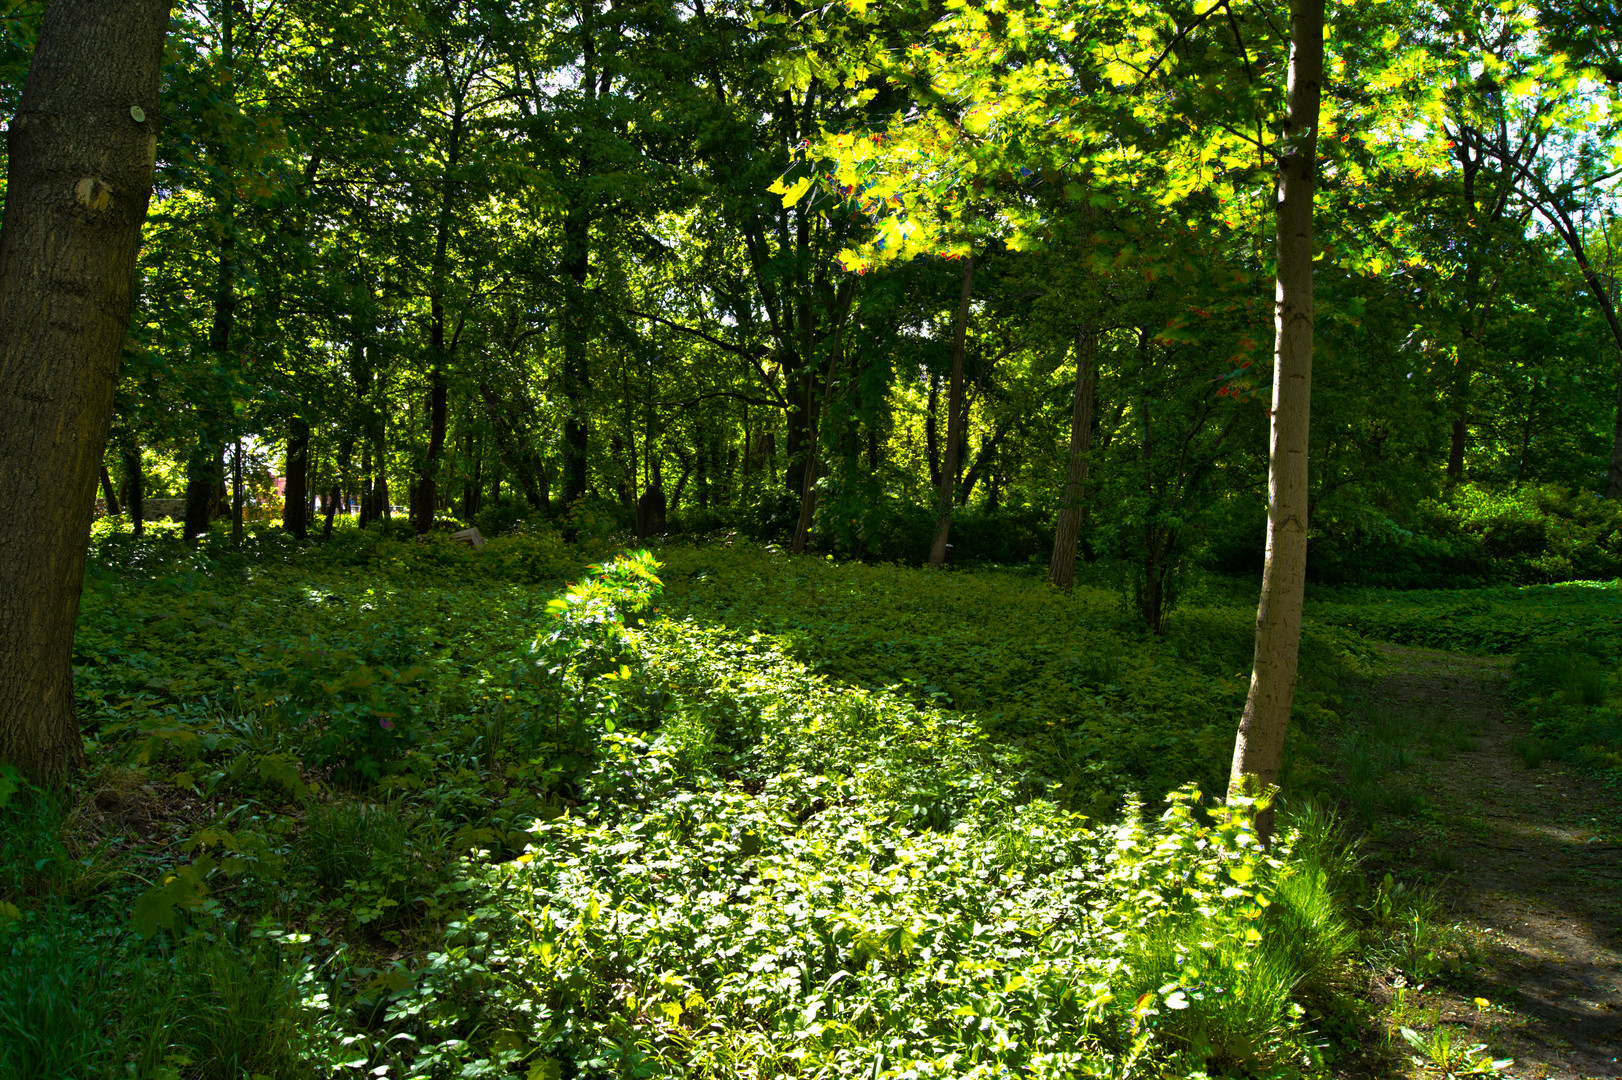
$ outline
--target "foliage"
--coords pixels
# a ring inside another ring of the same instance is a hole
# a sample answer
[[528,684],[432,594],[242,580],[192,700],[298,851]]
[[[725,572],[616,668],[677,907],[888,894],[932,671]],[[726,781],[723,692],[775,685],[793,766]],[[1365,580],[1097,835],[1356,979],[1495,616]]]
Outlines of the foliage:
[[1483,653],[1514,653],[1544,641],[1550,644],[1591,641],[1606,650],[1622,637],[1622,614],[1616,611],[1613,600],[1620,586],[1613,582],[1573,582],[1559,585],[1485,588],[1470,590],[1420,590],[1326,589],[1317,591],[1308,611],[1322,624],[1344,627],[1371,638],[1405,644]]
[[[1081,583],[1070,596],[1010,570],[935,572],[789,556],[739,540],[614,557],[560,588],[529,584],[537,570],[580,557],[542,528],[470,548],[348,530],[323,547],[252,532],[243,548],[106,534],[89,573],[79,640],[79,690],[100,774],[58,802],[17,783],[0,810],[4,984],[30,996],[13,1011],[52,1041],[11,1041],[41,1075],[94,1073],[112,1055],[137,1062],[137,1075],[199,1077],[241,1067],[289,1078],[387,1066],[390,1074],[837,1075],[1287,1075],[1320,1072],[1360,1021],[1349,966],[1366,963],[1415,984],[1452,971],[1454,949],[1426,895],[1393,881],[1364,882],[1335,819],[1312,805],[1339,720],[1335,680],[1365,668],[1365,633],[1493,650],[1550,644],[1523,678],[1553,708],[1602,711],[1613,697],[1603,660],[1560,661],[1559,641],[1616,639],[1608,587],[1569,585],[1459,592],[1333,592],[1311,603],[1279,844],[1257,849],[1246,804],[1224,809],[1196,793],[1220,784],[1253,632],[1253,584],[1198,578],[1160,636],[1147,634],[1111,590]],[[1396,813],[1402,753],[1447,752],[1470,732],[1378,716],[1344,747],[1358,818]],[[80,971],[118,972],[119,999],[83,980]]]
[[1567,634],[1538,642],[1518,655],[1514,685],[1522,708],[1534,718],[1534,734],[1515,746],[1528,768],[1535,768],[1551,751],[1614,779],[1622,779],[1622,715],[1618,711],[1618,675],[1622,670],[1622,636],[1596,638]]
[[1576,580],[1611,580],[1622,576],[1622,510],[1615,501],[1555,486],[1528,485],[1496,491],[1474,484],[1458,487],[1442,497],[1419,504],[1407,529],[1376,513],[1355,521],[1343,519],[1312,543],[1313,576],[1324,583],[1410,588],[1489,584],[1537,584]]
[[[1069,598],[1019,574],[929,572],[787,557],[740,542],[613,558],[555,595],[514,580],[499,537],[480,554],[363,533],[323,547],[283,543],[186,547],[156,539],[107,545],[89,577],[79,644],[80,697],[98,759],[132,762],[119,787],[131,838],[81,867],[60,845],[65,811],[16,801],[52,877],[11,885],[4,898],[39,938],[22,982],[40,986],[46,952],[120,971],[132,1019],[166,1008],[173,1022],[129,1029],[90,992],[50,1022],[154,1039],[141,1075],[212,1076],[234,1059],[268,1076],[322,1075],[347,1065],[420,1076],[565,1070],[632,1075],[776,1073],[997,1075],[1003,1066],[1053,1075],[1316,1069],[1312,1016],[1342,1007],[1343,972],[1360,949],[1350,873],[1327,819],[1302,816],[1266,854],[1256,847],[1244,805],[1224,812],[1183,783],[1204,772],[1240,698],[1250,612],[1202,592],[1155,639],[1121,618],[1112,593],[1082,586]],[[1328,679],[1358,663],[1352,637],[1312,632],[1302,720],[1329,715]],[[1144,815],[1132,790],[1173,797],[1165,815]],[[102,929],[71,948],[52,944],[84,918]],[[145,885],[106,871],[138,856]],[[225,1003],[253,1022],[223,1028]]]

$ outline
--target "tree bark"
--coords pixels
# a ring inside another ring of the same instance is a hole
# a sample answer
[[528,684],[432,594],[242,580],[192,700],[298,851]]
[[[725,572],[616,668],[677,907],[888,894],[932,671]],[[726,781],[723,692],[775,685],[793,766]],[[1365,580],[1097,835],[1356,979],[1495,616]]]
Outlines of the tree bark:
[[1463,478],[1464,460],[1467,438],[1467,422],[1465,417],[1461,415],[1454,418],[1451,426],[1450,445],[1446,474],[1450,481],[1457,481]]
[[1080,327],[1077,331],[1076,377],[1066,482],[1057,522],[1049,578],[1051,584],[1067,591],[1072,588],[1078,541],[1084,514],[1097,366],[1097,337],[1092,327]]
[[929,559],[930,567],[940,567],[945,563],[949,544],[953,501],[953,491],[958,471],[958,464],[964,424],[967,418],[962,415],[963,379],[968,318],[972,296],[974,263],[972,254],[964,257],[961,284],[960,302],[955,316],[953,354],[947,401],[947,436],[937,498],[937,528]]
[[[578,166],[577,186],[564,221],[564,251],[563,394],[566,404],[563,445],[563,501],[565,514],[587,494],[590,430],[589,415],[591,380],[589,348],[590,323],[587,285],[590,269],[590,241],[592,218],[586,186],[594,168],[589,140],[583,140]],[[580,86],[584,97],[583,108],[590,123],[596,121],[597,70],[594,17],[596,13],[595,0],[582,0],[580,8],[581,60]]]
[[[1253,672],[1232,759],[1229,795],[1264,795],[1277,782],[1297,677],[1308,537],[1308,457],[1314,313],[1313,270],[1313,204],[1316,176],[1316,148],[1323,66],[1324,0],[1291,0],[1292,39],[1288,83],[1288,113],[1281,139],[1277,193],[1277,262],[1275,292],[1275,364],[1271,419],[1269,493],[1266,556],[1258,613]],[[1271,838],[1271,810],[1264,810],[1256,825],[1264,842]]]
[[104,509],[105,515],[116,515],[120,513],[120,508],[115,488],[108,470],[104,464],[100,469],[99,476],[105,505]]
[[[214,383],[199,404],[196,442],[189,457],[183,535],[189,542],[209,532],[210,522],[219,514],[224,477],[223,464],[224,445],[230,439],[224,417],[234,412],[229,401],[221,401],[218,372],[213,374]],[[220,236],[216,253],[217,267],[209,345],[216,366],[227,366],[237,304],[235,279],[234,182],[226,149],[216,146],[222,186],[218,201]],[[220,46],[225,71],[229,73],[233,59],[233,6],[224,4]],[[234,82],[225,88],[225,93],[234,98]]]
[[[816,484],[822,474],[818,420],[814,419],[807,436],[806,451],[801,479],[800,510],[791,549],[795,553],[803,554],[807,548],[816,506]],[[854,293],[848,283],[841,288],[836,304],[836,321],[828,352],[828,362],[820,403],[816,405],[816,398],[809,398],[808,402],[817,406],[814,412],[807,410],[814,418],[826,417],[829,408],[835,375],[841,358],[843,332]]]
[[938,376],[931,372],[924,429],[926,456],[930,486],[937,489],[940,485],[941,471],[938,433]]
[[8,132],[7,183],[0,237],[0,450],[0,706],[0,757],[39,782],[57,783],[83,756],[73,696],[71,660],[95,488],[107,441],[116,375],[133,303],[136,255],[150,196],[155,155],[160,61],[170,8],[168,0],[53,0],[46,12],[18,109]]
[[131,522],[133,535],[140,536],[144,534],[144,474],[140,447],[134,441],[132,435],[120,450],[124,477],[124,505]]
[[219,493],[223,480],[223,447],[215,443],[212,435],[207,433],[208,420],[204,418],[187,459],[183,536],[190,542],[208,533],[211,520],[217,515],[219,507]]
[[243,451],[242,440],[240,436],[234,440],[232,451],[232,484],[231,488],[232,524],[232,546],[241,546],[244,511],[243,468]]
[[437,484],[446,439],[448,422],[448,386],[446,370],[459,332],[447,342],[444,290],[448,271],[447,260],[454,208],[455,176],[461,153],[465,103],[458,91],[454,103],[441,208],[437,225],[430,294],[430,347],[431,357],[429,397],[430,435],[428,451],[418,480],[412,525],[419,534],[431,531],[439,502]]
[[307,516],[310,426],[303,417],[296,415],[290,418],[286,460],[286,476],[283,521],[284,530],[301,540],[307,538],[309,525]]
[[483,472],[482,439],[476,437],[470,425],[466,425],[464,440],[464,482],[462,502],[462,519],[471,526],[479,510]]

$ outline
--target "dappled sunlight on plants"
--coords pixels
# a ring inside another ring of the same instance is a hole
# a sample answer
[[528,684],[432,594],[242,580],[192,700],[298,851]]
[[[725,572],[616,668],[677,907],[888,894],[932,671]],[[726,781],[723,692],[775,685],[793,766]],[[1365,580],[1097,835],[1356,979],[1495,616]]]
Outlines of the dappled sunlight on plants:
[[[79,644],[79,684],[96,760],[107,762],[101,848],[70,856],[54,838],[73,809],[18,797],[3,813],[46,871],[1,883],[9,934],[38,953],[88,918],[100,928],[64,954],[116,970],[171,1016],[172,1035],[96,1046],[64,1040],[66,1061],[140,1060],[184,1078],[253,1059],[266,1076],[311,1076],[346,1067],[386,1075],[864,1076],[1299,1075],[1320,1071],[1358,1024],[1355,966],[1374,962],[1423,980],[1449,955],[1425,910],[1392,882],[1369,891],[1336,820],[1308,798],[1323,787],[1317,740],[1335,721],[1338,679],[1370,668],[1368,643],[1319,619],[1308,628],[1284,827],[1271,851],[1256,845],[1248,805],[1225,808],[1199,792],[1219,790],[1245,682],[1253,612],[1202,586],[1154,637],[1105,590],[1059,594],[1032,577],[996,572],[946,574],[790,557],[742,543],[619,556],[567,584],[530,585],[534,558],[471,558],[465,549],[353,536],[325,551],[269,543],[244,553],[123,546],[91,571]],[[247,982],[155,984],[172,956],[208,968],[234,956]],[[120,1026],[116,1005],[91,994],[42,1024]],[[231,994],[265,1036],[209,1026]]]

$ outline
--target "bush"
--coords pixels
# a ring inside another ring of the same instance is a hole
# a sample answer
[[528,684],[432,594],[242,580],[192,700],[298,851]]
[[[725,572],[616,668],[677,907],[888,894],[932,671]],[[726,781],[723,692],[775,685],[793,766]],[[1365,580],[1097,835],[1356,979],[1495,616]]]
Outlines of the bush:
[[485,502],[474,516],[474,525],[487,539],[503,535],[520,522],[537,515],[525,500],[517,497],[504,495],[500,499]]
[[800,499],[798,493],[789,493],[774,484],[747,495],[738,505],[736,519],[738,530],[749,538],[761,543],[786,543],[792,540],[799,519]]
[[667,522],[669,533],[677,536],[704,537],[736,528],[737,514],[732,506],[712,505],[707,507],[687,506],[669,516]]
[[951,532],[955,561],[962,566],[976,563],[1025,564],[1036,558],[1046,564],[1054,543],[1054,523],[1051,513],[1029,507],[1013,507],[992,511],[977,507],[958,508],[954,515]]
[[1538,584],[1577,580],[1610,580],[1622,576],[1622,503],[1556,486],[1524,486],[1495,491],[1477,484],[1460,485],[1444,496],[1421,503],[1407,527],[1373,510],[1325,523],[1315,522],[1308,569],[1314,580],[1325,584],[1399,588],[1465,587],[1491,583]]

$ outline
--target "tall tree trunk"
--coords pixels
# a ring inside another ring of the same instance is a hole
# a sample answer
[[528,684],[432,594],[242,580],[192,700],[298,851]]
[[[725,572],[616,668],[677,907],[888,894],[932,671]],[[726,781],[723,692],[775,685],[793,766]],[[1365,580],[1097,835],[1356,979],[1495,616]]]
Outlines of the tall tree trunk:
[[1049,577],[1050,584],[1067,591],[1072,588],[1079,535],[1084,515],[1097,367],[1097,337],[1093,327],[1080,327],[1077,331],[1076,352],[1076,376],[1066,481],[1056,527]]
[[960,301],[955,319],[953,352],[947,404],[947,437],[937,496],[937,526],[929,560],[929,566],[940,567],[945,563],[950,537],[954,485],[957,477],[959,455],[966,418],[962,404],[967,325],[973,288],[973,257],[965,255],[962,273]]
[[240,546],[242,539],[244,501],[243,478],[243,448],[241,436],[234,440],[232,452],[232,541],[234,546]]
[[[816,505],[816,483],[822,472],[820,457],[820,433],[815,419],[807,434],[806,451],[801,479],[800,512],[791,548],[794,553],[804,553],[807,548]],[[819,405],[813,397],[808,401],[816,406],[815,412],[807,411],[816,419],[827,415],[835,376],[841,357],[843,332],[854,291],[847,281],[841,288],[835,304],[835,325],[829,345],[828,362]]]
[[926,408],[926,415],[924,428],[926,456],[930,486],[937,489],[940,485],[941,471],[937,417],[939,404],[938,377],[931,372]]
[[[586,140],[578,162],[577,186],[564,221],[565,309],[563,323],[563,394],[566,406],[563,445],[563,507],[567,513],[587,492],[590,436],[589,413],[591,381],[589,346],[590,326],[589,299],[586,288],[590,267],[590,239],[592,218],[585,186],[594,166]],[[594,121],[598,78],[594,33],[595,0],[581,0],[579,30],[581,37],[581,86],[584,112]]]
[[370,441],[362,443],[362,455],[357,526],[362,529],[370,525],[375,518],[373,511],[372,495],[373,479]]
[[310,429],[309,423],[301,416],[296,415],[290,418],[286,460],[286,476],[283,523],[284,529],[299,539],[305,539],[308,534],[309,523],[307,517]]
[[140,446],[135,443],[133,435],[128,435],[120,450],[124,478],[124,505],[131,522],[133,535],[140,536],[144,534],[144,476]]
[[[487,421],[494,437],[498,459],[510,474],[531,507],[544,513],[550,513],[548,486],[549,479],[533,452],[521,446],[508,421],[508,414],[503,408],[503,403],[488,384],[482,382],[479,389],[485,408]],[[490,501],[498,504],[500,500],[501,476],[497,473]]]
[[1449,481],[1456,481],[1463,478],[1464,460],[1467,438],[1467,420],[1462,414],[1454,418],[1451,427],[1449,456],[1446,471]]
[[439,503],[437,479],[443,457],[448,425],[448,388],[442,359],[434,364],[430,374],[429,410],[430,440],[422,471],[417,480],[413,510],[413,526],[419,534],[428,532],[432,527]]
[[0,642],[0,757],[40,782],[56,783],[83,757],[74,704],[71,661],[94,494],[110,426],[113,390],[133,302],[136,253],[149,200],[157,140],[159,69],[170,6],[168,0],[53,0],[44,17],[17,114],[8,129],[7,181],[0,237],[0,445]]
[[336,475],[328,496],[323,533],[323,539],[330,539],[333,529],[335,516],[341,503],[348,513],[345,493],[349,480],[354,438],[353,434],[346,431],[340,439],[336,457]]
[[[183,536],[191,542],[208,532],[212,520],[219,513],[224,476],[223,465],[224,444],[228,440],[226,416],[234,412],[229,401],[224,401],[217,386],[212,386],[199,404],[196,442],[188,459],[186,498]],[[234,182],[226,152],[217,146],[222,186],[218,199],[220,236],[216,253],[217,268],[214,295],[214,308],[208,346],[220,368],[227,366],[237,304],[235,282]],[[228,74],[233,60],[233,5],[223,5],[221,52],[225,70]],[[234,84],[226,89],[234,94]]]
[[447,342],[446,313],[443,296],[447,274],[448,243],[453,221],[456,174],[460,159],[464,116],[464,102],[459,92],[454,102],[440,214],[437,225],[430,295],[430,348],[431,356],[429,402],[430,437],[427,454],[417,482],[413,511],[413,526],[419,534],[430,531],[438,508],[437,482],[446,439],[448,420],[448,386],[446,370],[455,341]]
[[389,498],[387,468],[387,409],[385,379],[376,369],[374,346],[367,345],[367,369],[369,373],[367,406],[369,449],[372,463],[371,506],[371,521],[389,521],[392,516],[392,506]]
[[[1288,83],[1288,114],[1281,137],[1276,211],[1277,251],[1275,318],[1275,363],[1272,408],[1266,558],[1258,610],[1253,672],[1233,755],[1228,794],[1265,794],[1277,781],[1297,676],[1307,551],[1308,461],[1314,314],[1313,276],[1313,206],[1320,93],[1323,75],[1324,0],[1291,0],[1292,39]],[[1271,810],[1257,821],[1264,842],[1271,836]]]
[[104,464],[99,471],[99,476],[105,504],[104,510],[107,515],[116,515],[120,513],[120,508],[115,488],[108,470]]
[[467,463],[464,469],[464,482],[462,504],[462,517],[470,526],[479,510],[483,471],[482,439],[476,437],[471,425],[467,425],[464,440],[464,458]]

